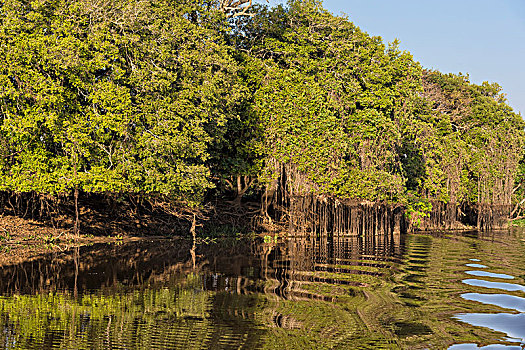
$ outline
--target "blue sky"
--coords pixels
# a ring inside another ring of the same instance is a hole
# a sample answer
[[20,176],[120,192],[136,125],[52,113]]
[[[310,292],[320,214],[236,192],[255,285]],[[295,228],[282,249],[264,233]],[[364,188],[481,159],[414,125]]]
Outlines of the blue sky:
[[[525,116],[525,0],[343,0],[324,0],[324,7],[336,15],[347,15],[352,22],[371,35],[380,36],[387,42],[399,39],[403,50],[409,51],[424,67],[438,70],[442,72],[468,73],[472,82],[478,84],[486,81],[499,83],[507,96],[509,105]],[[286,3],[280,0],[271,0],[270,4]]]

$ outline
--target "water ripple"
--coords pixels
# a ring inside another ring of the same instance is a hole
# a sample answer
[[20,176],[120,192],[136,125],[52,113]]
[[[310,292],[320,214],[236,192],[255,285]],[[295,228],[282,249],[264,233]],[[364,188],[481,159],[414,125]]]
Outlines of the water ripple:
[[488,288],[505,290],[508,291],[520,291],[525,292],[525,287],[521,285],[509,283],[499,282],[494,282],[476,279],[466,279],[462,280],[462,283],[472,286]]
[[480,302],[480,303],[498,306],[503,308],[515,310],[521,312],[525,312],[525,298],[504,294],[491,294],[469,293],[465,293],[460,296],[466,300]]
[[467,264],[465,264],[465,266],[475,268],[487,268],[487,266],[486,265],[471,263]]
[[467,271],[464,273],[471,275],[481,277],[488,277],[504,279],[513,279],[516,277],[510,276],[512,275],[504,274],[494,273],[486,271]]
[[478,347],[477,344],[454,344],[447,349],[450,350],[476,350],[480,349],[489,350],[497,350],[501,349],[508,350],[522,350],[522,346],[511,346],[499,344],[489,345],[481,347]]
[[496,331],[505,333],[514,340],[521,341],[525,341],[525,314],[516,314],[500,313],[494,314],[472,313],[465,314],[459,314],[454,317],[462,322],[475,326],[489,328]]

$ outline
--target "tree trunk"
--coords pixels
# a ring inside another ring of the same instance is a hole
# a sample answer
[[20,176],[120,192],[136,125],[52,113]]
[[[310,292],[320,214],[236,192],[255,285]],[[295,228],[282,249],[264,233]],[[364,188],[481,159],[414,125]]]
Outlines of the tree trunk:
[[74,234],[77,235],[80,233],[80,226],[79,213],[78,200],[79,192],[78,187],[75,187],[74,191],[75,215],[74,230]]
[[[74,184],[74,198],[75,214],[74,231],[74,235],[79,235],[80,231],[79,210],[78,205],[78,201],[79,191],[77,182],[78,174],[77,168],[78,166],[78,155],[75,149],[74,156],[75,154],[73,167],[74,179],[75,183]],[[76,147],[76,142],[75,145]]]

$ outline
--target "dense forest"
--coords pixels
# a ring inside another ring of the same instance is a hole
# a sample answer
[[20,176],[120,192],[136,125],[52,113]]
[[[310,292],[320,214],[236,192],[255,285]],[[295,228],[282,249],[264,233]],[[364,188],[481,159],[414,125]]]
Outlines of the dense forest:
[[304,220],[352,231],[370,229],[363,222],[363,213],[376,219],[365,220],[375,227],[392,227],[390,215],[404,214],[405,230],[475,226],[485,228],[504,226],[509,216],[520,216],[525,199],[524,122],[506,103],[501,87],[495,83],[472,84],[467,75],[442,73],[425,69],[408,52],[400,50],[397,42],[385,44],[380,37],[369,36],[347,18],[332,15],[316,0],[290,0],[286,6],[267,7],[246,1],[180,0],[102,0],[5,0],[0,6],[0,186],[2,206],[19,215],[54,216],[61,203],[70,203],[78,231],[79,200],[101,200],[114,206],[129,204],[144,208],[158,208],[176,215],[226,202],[241,213],[246,202],[258,203],[259,222],[300,221],[294,213],[309,213]]

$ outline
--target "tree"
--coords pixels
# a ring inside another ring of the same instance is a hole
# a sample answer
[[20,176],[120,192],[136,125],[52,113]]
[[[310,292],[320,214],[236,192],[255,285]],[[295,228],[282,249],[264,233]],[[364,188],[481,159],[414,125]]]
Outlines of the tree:
[[222,12],[210,8],[205,1],[179,1],[125,2],[109,0],[102,3],[83,1],[28,2],[9,0],[3,5],[0,32],[0,52],[6,63],[0,70],[1,89],[0,94],[0,136],[4,146],[0,168],[2,189],[22,193],[32,192],[56,195],[82,191],[93,193],[133,193],[159,197],[187,205],[200,202],[206,191],[214,186],[210,178],[210,149],[227,131],[228,120],[236,119],[237,106],[244,97],[244,87],[239,82],[238,67],[226,42],[226,35],[229,29]]
[[302,185],[291,185],[295,194],[306,193],[310,191],[348,198],[375,200],[397,200],[403,193],[403,182],[396,150],[400,135],[396,119],[396,111],[401,108],[403,99],[413,94],[418,85],[419,67],[407,53],[399,52],[395,46],[386,48],[379,38],[369,37],[345,18],[330,15],[317,1],[291,1],[287,8],[279,7],[270,10],[261,7],[256,16],[240,30],[246,37],[236,44],[260,61],[263,73],[257,72],[259,83],[254,100],[255,110],[260,119],[265,138],[260,147],[261,153],[266,155],[268,170],[274,178],[283,166],[288,167],[288,181],[292,171]]

